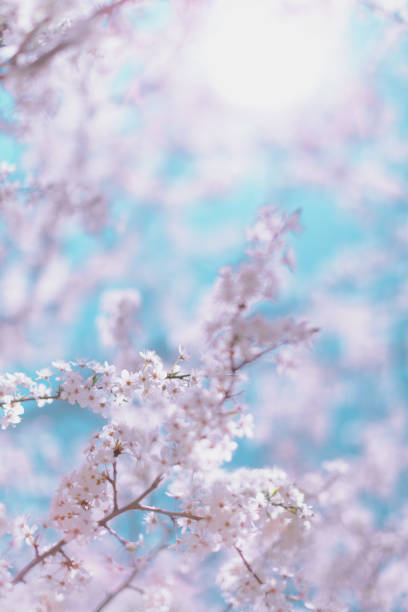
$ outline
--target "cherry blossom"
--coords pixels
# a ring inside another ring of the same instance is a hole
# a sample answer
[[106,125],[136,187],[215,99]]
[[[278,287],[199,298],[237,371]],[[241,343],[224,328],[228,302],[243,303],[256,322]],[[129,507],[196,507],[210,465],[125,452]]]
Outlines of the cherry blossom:
[[[250,56],[259,46],[248,25],[244,38],[221,28],[234,26],[234,2],[224,1],[230,19],[216,25],[228,48],[227,76],[238,75],[238,99],[224,93],[203,56],[211,14],[224,0],[198,1],[114,0],[107,1],[5,0],[0,7],[0,128],[6,144],[0,160],[0,420],[1,424],[0,611],[131,610],[158,612],[227,610],[344,612],[350,610],[393,612],[407,608],[407,367],[407,236],[405,107],[393,90],[406,91],[405,63],[408,10],[403,0],[279,0],[274,8],[274,43],[283,30],[282,53],[265,46],[262,60]],[[259,83],[273,88],[252,109],[245,68],[255,75],[267,56],[270,62]],[[301,32],[319,32],[318,58],[313,59]],[[246,248],[239,250],[243,219],[256,209],[255,220],[246,233]],[[316,74],[324,77],[306,97],[296,87],[303,79],[309,88]],[[323,254],[317,265],[309,256],[313,240]],[[293,24],[297,33],[293,50],[286,48]],[[76,345],[84,346],[89,357],[77,358]],[[209,281],[200,285],[201,268]],[[352,228],[345,239],[342,223]]]

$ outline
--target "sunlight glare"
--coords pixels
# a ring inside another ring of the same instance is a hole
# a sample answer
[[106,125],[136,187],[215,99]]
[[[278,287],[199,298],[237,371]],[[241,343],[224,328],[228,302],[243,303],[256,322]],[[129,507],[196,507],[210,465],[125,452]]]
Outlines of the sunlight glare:
[[280,2],[264,0],[217,0],[214,5],[197,43],[197,60],[209,85],[222,100],[231,105],[254,110],[277,112],[289,111],[313,100],[335,86],[334,72],[339,70],[343,60],[342,47],[345,20],[340,18],[337,10],[334,14],[329,10],[317,9],[312,6],[283,10]]

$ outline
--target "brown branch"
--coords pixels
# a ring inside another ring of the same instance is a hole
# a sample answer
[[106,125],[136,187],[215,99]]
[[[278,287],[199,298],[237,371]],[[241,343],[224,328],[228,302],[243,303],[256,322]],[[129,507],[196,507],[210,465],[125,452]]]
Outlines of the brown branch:
[[[105,528],[116,537],[119,535],[106,525],[109,521],[127,512],[132,510],[154,512],[166,515],[172,518],[186,518],[192,520],[202,520],[203,518],[187,512],[180,512],[167,510],[150,506],[141,505],[140,502],[143,499],[158,487],[163,478],[161,473],[146,490],[135,500],[120,508],[115,509],[102,519],[98,520],[98,526]],[[12,585],[23,581],[26,574],[38,564],[43,561],[48,557],[64,551],[62,551],[62,547],[68,543],[63,537],[62,539],[41,554],[37,556],[18,573],[12,581]]]
[[48,22],[50,18],[46,17],[37,24],[25,37],[14,54],[7,60],[3,61],[0,65],[0,68],[2,68],[8,64],[15,65],[18,58],[25,50],[30,43],[41,28],[44,25]]
[[240,557],[250,574],[255,578],[258,583],[258,584],[262,585],[264,584],[263,582],[255,572],[249,563],[246,559],[242,551],[239,547],[235,546],[235,549],[238,553]]
[[113,491],[113,502],[114,510],[118,510],[118,503],[117,482],[117,462],[113,460],[113,479],[111,480],[109,479],[112,485]]
[[[135,576],[144,568],[140,566],[136,566],[132,571],[128,577],[124,582],[119,585],[115,590],[108,594],[98,607],[96,608],[94,612],[100,612],[118,595],[126,588],[134,590],[143,595],[144,590],[131,584],[132,580],[136,577]],[[171,531],[167,531],[167,537],[163,538],[161,542],[154,548],[144,560],[144,566],[163,550],[168,540]]]
[[46,400],[52,399],[52,400],[56,399],[60,399],[61,395],[61,391],[58,392],[58,393],[54,395],[34,396],[26,396],[19,398],[15,398],[13,399],[9,402],[0,401],[0,406],[3,406],[8,404],[12,404],[31,401]]
[[[260,578],[253,569],[245,557],[242,551],[238,546],[233,546],[238,553],[240,557],[248,571],[255,579],[259,585],[264,585],[264,581],[260,579]],[[287,601],[303,602],[303,600],[300,596],[296,595],[288,595],[284,594]],[[264,593],[265,601],[268,608],[271,607],[266,599],[267,595],[272,592],[271,590]]]
[[[95,610],[95,612],[100,612],[120,593],[127,588],[130,588],[132,580],[134,579],[138,572],[140,568],[136,566],[132,571],[126,580],[113,591],[107,595],[101,603]],[[141,589],[137,591],[143,592]]]
[[234,373],[238,371],[242,368],[254,362],[270,352],[286,344],[290,344],[289,340],[283,341],[279,343],[265,348],[260,351],[251,357],[246,359],[242,360],[242,362],[235,366],[233,371]]
[[142,4],[143,0],[117,0],[117,1],[112,3],[112,4],[104,6],[97,10],[95,12],[91,17],[90,19],[94,19],[96,17],[104,15],[109,15],[116,9],[125,4],[129,2],[134,2],[136,1]]
[[72,37],[62,41],[52,48],[43,54],[31,63],[22,67],[22,70],[27,71],[35,70],[39,68],[50,60],[58,53],[63,50],[72,46],[79,41],[82,36],[85,32],[81,30]]
[[106,526],[106,523],[120,515],[132,510],[141,511],[153,512],[162,514],[168,516],[172,518],[185,518],[193,520],[201,520],[205,517],[198,516],[187,512],[181,512],[168,510],[151,506],[147,506],[141,505],[136,499],[128,504],[112,512],[98,522],[99,526],[104,527]]
[[154,490],[156,489],[161,482],[163,478],[163,474],[159,474],[153,482],[135,501],[138,503],[147,496]]
[[[243,360],[238,364],[235,363],[234,356],[234,350],[236,342],[238,338],[234,335],[231,341],[229,349],[229,363],[231,374],[230,382],[219,403],[220,408],[228,399],[232,398],[237,394],[233,394],[234,387],[236,378],[236,374],[240,369],[249,364],[252,363],[266,354],[277,348],[282,344],[285,344],[285,342],[268,347],[260,351],[252,357]],[[230,411],[222,416],[227,416],[235,413],[235,411]],[[238,313],[234,316],[238,316],[239,312]]]
[[[23,568],[15,577],[12,581],[12,584],[16,584],[20,582],[24,581],[25,575],[39,563],[43,561],[48,557],[60,552],[62,548],[68,542],[63,538],[41,554],[37,556]],[[157,487],[164,476],[160,474],[153,482],[135,501],[121,509],[115,510],[98,522],[99,526],[107,528],[107,522],[126,511],[131,509],[135,509],[133,505],[137,504]]]
[[191,376],[189,373],[182,374],[178,374],[170,372],[166,375],[166,379],[178,379],[183,380]]
[[142,505],[138,504],[136,509],[144,511],[162,514],[168,516],[172,518],[185,518],[198,521],[202,520],[206,517],[199,516],[188,512],[183,512],[173,511],[155,507]]
[[[227,388],[224,392],[223,396],[219,403],[220,408],[228,399],[230,399],[234,396],[233,391],[237,372],[244,367],[254,362],[270,352],[277,349],[281,346],[292,343],[289,339],[267,347],[257,352],[256,354],[249,358],[243,359],[240,363],[236,363],[234,357],[236,343],[239,338],[235,333],[231,339],[228,351],[231,376],[230,382]],[[239,305],[238,308],[231,321],[230,325],[232,330],[234,325],[241,313],[241,309]],[[316,333],[319,331],[318,327],[311,330],[312,333]]]
[[119,533],[118,533],[113,529],[109,526],[105,524],[104,526],[110,534],[114,537],[126,548],[129,543],[126,539],[121,537]]
[[105,527],[107,522],[128,511],[133,510],[140,510],[140,502],[154,490],[158,487],[163,478],[162,473],[160,475],[156,477],[152,484],[137,498],[131,502],[121,508],[115,509],[105,517],[97,522],[101,527]]
[[[66,38],[44,53],[31,63],[21,67],[21,70],[26,71],[34,70],[39,68],[50,61],[55,55],[61,51],[74,45],[82,39],[85,39],[85,36],[91,27],[94,21],[99,17],[108,16],[112,14],[114,10],[127,3],[132,2],[140,2],[144,0],[118,0],[111,4],[100,8],[85,19],[76,23],[73,29]],[[10,65],[16,66],[18,58],[25,50],[43,25],[51,19],[47,17],[34,27],[27,35],[16,52],[10,59],[5,61],[0,64],[0,68]]]
[[67,544],[66,540],[62,538],[58,542],[48,549],[41,554],[37,556],[29,563],[16,575],[12,581],[12,584],[16,584],[20,582],[24,582],[24,579],[27,573],[32,569],[39,563],[43,561],[47,558],[56,554],[61,551],[62,547]]
[[[233,370],[232,368],[233,374],[239,370],[243,367],[250,364],[259,359],[270,352],[288,344],[294,344],[289,338],[280,342],[267,347],[261,350],[257,353],[251,357],[243,360],[237,365],[234,365]],[[308,330],[311,334],[316,334],[320,332],[320,328],[315,327]]]

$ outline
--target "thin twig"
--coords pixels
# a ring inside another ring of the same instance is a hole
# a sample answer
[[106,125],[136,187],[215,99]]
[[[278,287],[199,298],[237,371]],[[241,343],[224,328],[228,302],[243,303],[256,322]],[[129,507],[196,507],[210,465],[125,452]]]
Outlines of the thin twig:
[[58,542],[48,549],[41,554],[36,557],[21,570],[15,577],[12,581],[12,584],[16,584],[20,582],[24,582],[24,579],[27,573],[32,569],[39,563],[43,561],[47,558],[56,554],[61,551],[62,547],[67,544],[66,540],[62,538]]
[[138,510],[156,513],[162,514],[173,518],[185,518],[197,521],[203,520],[205,517],[200,516],[187,512],[181,512],[163,509],[161,508],[143,505],[138,504],[137,507]]
[[183,380],[191,376],[189,373],[182,374],[178,374],[170,372],[166,375],[166,379],[178,379]]
[[95,610],[95,612],[100,612],[122,591],[130,586],[130,584],[140,569],[137,567],[132,570],[132,571],[126,580],[114,591],[108,594],[102,602]]
[[8,64],[15,65],[18,57],[24,52],[27,47],[41,28],[48,22],[50,18],[46,17],[37,24],[35,26],[25,37],[14,54],[7,60],[0,64],[0,68],[1,68]]
[[163,474],[159,474],[152,483],[135,501],[138,503],[147,496],[154,490],[156,489],[161,482],[163,478]]
[[265,584],[263,582],[255,572],[249,563],[246,559],[241,549],[237,546],[235,546],[235,549],[238,553],[240,557],[247,569],[260,585],[261,585]]
[[113,529],[109,526],[105,524],[104,526],[110,534],[114,537],[126,548],[129,543],[126,539],[121,537],[120,534]]
[[[16,575],[12,581],[13,585],[24,581],[26,574],[38,564],[50,556],[54,555],[62,550],[62,547],[67,543],[63,537],[58,542],[36,557],[30,562]],[[133,506],[137,504],[157,487],[164,476],[160,474],[153,482],[135,501],[121,509],[112,512],[107,516],[98,522],[99,526],[106,528],[107,526],[107,522],[112,519],[130,509],[138,509]]]
[[19,398],[15,398],[11,400],[8,402],[0,401],[0,406],[4,406],[5,405],[18,403],[31,401],[48,400],[60,399],[61,395],[61,392],[58,392],[58,393],[54,395],[32,396],[26,396]]
[[117,462],[113,460],[113,480],[112,484],[113,490],[113,496],[114,510],[118,510],[118,503],[117,482]]
[[144,559],[143,565],[135,567],[125,581],[118,586],[115,590],[108,594],[98,607],[96,608],[94,612],[100,612],[118,595],[126,588],[134,590],[143,595],[143,589],[131,584],[132,581],[139,572],[158,554],[165,548],[166,543],[167,543],[171,532],[167,530],[167,534],[165,538],[163,536],[162,540]]
[[[180,512],[167,510],[150,506],[141,505],[139,502],[157,488],[164,476],[161,473],[146,490],[135,500],[126,505],[113,511],[106,516],[98,521],[98,526],[106,529],[109,531],[114,531],[107,527],[107,523],[111,520],[131,510],[155,512],[174,518],[186,518],[192,520],[201,520],[205,517],[201,517],[185,512]],[[12,581],[13,585],[23,581],[26,574],[39,563],[43,561],[48,557],[62,551],[62,547],[68,542],[63,538],[41,554],[37,556],[20,571]],[[116,534],[111,534],[116,536]]]

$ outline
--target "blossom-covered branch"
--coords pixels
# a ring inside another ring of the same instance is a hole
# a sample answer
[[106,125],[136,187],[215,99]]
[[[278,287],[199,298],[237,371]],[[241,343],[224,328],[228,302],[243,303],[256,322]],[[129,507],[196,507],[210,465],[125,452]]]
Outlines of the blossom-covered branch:
[[[199,368],[187,373],[181,372],[179,363],[187,360],[181,348],[176,364],[168,369],[154,352],[141,353],[141,368],[134,372],[123,370],[119,373],[114,365],[91,362],[54,362],[53,367],[38,374],[58,386],[57,398],[102,414],[109,421],[88,443],[85,463],[63,479],[52,503],[49,525],[59,530],[64,535],[57,543],[42,551],[35,538],[35,557],[10,581],[13,586],[23,582],[35,568],[53,578],[48,565],[59,555],[66,571],[65,584],[76,565],[67,564],[65,548],[76,542],[99,540],[107,531],[128,550],[127,540],[107,524],[125,513],[139,511],[146,514],[148,528],[155,528],[159,517],[170,518],[180,531],[179,545],[200,554],[221,548],[241,550],[257,544],[255,534],[267,541],[264,531],[271,522],[276,524],[274,538],[285,538],[278,525],[283,512],[286,517],[282,525],[298,524],[300,530],[309,528],[309,510],[300,491],[290,487],[285,474],[271,471],[239,472],[227,479],[219,466],[230,459],[236,444],[234,439],[250,433],[250,423],[241,401],[237,403],[236,387],[243,384],[241,369],[267,353],[287,344],[308,344],[316,332],[315,328],[287,319],[271,322],[253,311],[257,304],[278,297],[278,270],[289,261],[285,233],[299,230],[298,214],[282,216],[276,208],[263,210],[252,234],[247,262],[242,262],[234,273],[230,270],[222,272],[210,297],[203,329],[205,347]],[[144,504],[143,500],[166,483],[170,483],[169,493],[178,504],[174,509]],[[41,389],[41,397],[32,379],[18,375],[4,379],[16,391],[17,382],[38,392],[20,397],[42,401],[53,399]],[[10,397],[9,404],[18,403],[19,397]],[[226,404],[234,403],[234,408],[226,411]]]

